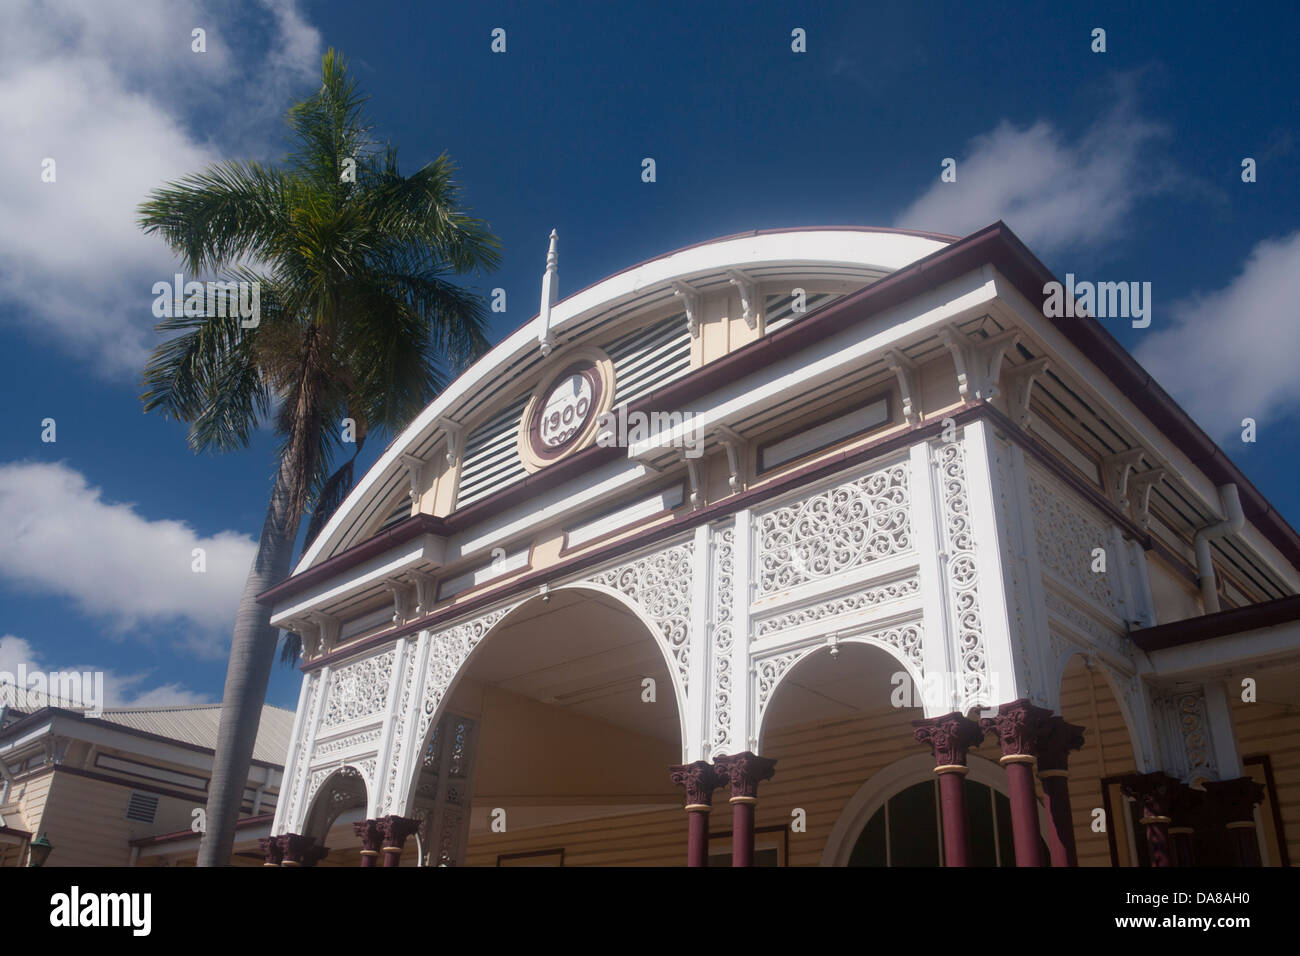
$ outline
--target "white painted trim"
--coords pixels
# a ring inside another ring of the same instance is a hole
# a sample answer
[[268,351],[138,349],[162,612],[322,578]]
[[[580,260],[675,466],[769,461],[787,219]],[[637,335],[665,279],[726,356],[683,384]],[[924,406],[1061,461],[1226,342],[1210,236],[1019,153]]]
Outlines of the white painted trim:
[[[754,674],[750,662],[750,607],[752,594],[754,537],[751,510],[745,507],[734,514],[733,550],[732,650],[731,659],[731,724],[727,753],[734,754],[748,750],[757,753],[757,697]],[[720,754],[714,752],[710,757],[715,758]]]
[[703,759],[709,736],[708,708],[712,693],[709,660],[711,649],[712,623],[709,615],[713,558],[711,526],[704,523],[695,529],[693,559],[692,600],[690,622],[690,683],[689,700],[678,705],[687,714],[686,735],[682,742],[683,762],[688,763]]
[[[806,230],[746,236],[705,244],[666,255],[615,275],[556,304],[549,315],[549,330],[562,343],[564,331],[597,313],[615,310],[620,304],[656,286],[668,287],[672,282],[734,266],[766,267],[838,264],[891,273],[948,245],[947,241],[897,233],[837,230]],[[351,525],[352,515],[401,464],[401,457],[435,429],[439,419],[535,349],[544,322],[540,313],[457,378],[393,441],[373,467],[362,478],[299,561],[293,573],[300,573],[331,552],[342,531]]]

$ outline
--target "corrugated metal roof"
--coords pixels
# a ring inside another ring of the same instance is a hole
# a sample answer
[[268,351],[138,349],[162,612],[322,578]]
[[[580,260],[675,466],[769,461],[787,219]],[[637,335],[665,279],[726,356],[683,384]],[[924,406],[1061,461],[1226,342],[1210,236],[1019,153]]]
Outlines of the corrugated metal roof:
[[[221,710],[221,704],[181,707],[104,709],[100,719],[126,727],[209,749],[215,750]],[[287,758],[295,712],[264,704],[252,758],[283,766]]]

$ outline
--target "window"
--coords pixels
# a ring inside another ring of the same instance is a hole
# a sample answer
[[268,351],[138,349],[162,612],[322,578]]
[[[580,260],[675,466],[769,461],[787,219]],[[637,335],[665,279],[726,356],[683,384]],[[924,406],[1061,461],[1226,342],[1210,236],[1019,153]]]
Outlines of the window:
[[[943,841],[938,778],[910,786],[893,795],[869,819],[857,839],[848,862],[849,866],[937,867],[943,865]],[[983,784],[964,779],[972,866],[1015,866],[1010,807],[1007,797]]]

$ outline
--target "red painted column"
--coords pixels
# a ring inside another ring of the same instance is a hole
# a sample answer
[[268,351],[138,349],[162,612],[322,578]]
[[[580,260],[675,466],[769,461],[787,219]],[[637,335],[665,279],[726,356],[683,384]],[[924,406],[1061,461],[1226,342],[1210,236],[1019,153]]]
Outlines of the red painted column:
[[670,770],[671,778],[676,785],[684,787],[686,791],[686,809],[688,816],[688,867],[706,867],[708,863],[709,818],[713,790],[725,784],[725,779],[720,779],[713,766],[702,760],[690,764],[673,766]]
[[733,867],[752,867],[754,847],[754,819],[758,783],[774,776],[775,759],[761,757],[747,751],[740,754],[720,756],[714,762],[716,772],[727,781],[732,794],[730,800],[733,807],[733,822],[732,859]]
[[392,815],[376,819],[381,838],[384,867],[399,867],[401,853],[406,837],[416,832],[419,825],[419,820]]
[[1175,789],[1169,804],[1170,824],[1168,828],[1174,867],[1183,868],[1195,866],[1192,838],[1196,826],[1205,826],[1206,795],[1204,791],[1194,789],[1185,785],[1181,785]]
[[1049,822],[1048,842],[1051,866],[1056,867],[1074,867],[1078,865],[1076,845],[1068,785],[1068,756],[1070,751],[1080,749],[1084,742],[1082,727],[1065,722],[1061,716],[1053,715],[1045,721],[1038,738],[1038,772]]
[[981,742],[983,738],[979,725],[958,713],[954,712],[944,716],[912,721],[915,737],[919,742],[929,744],[936,761],[935,773],[939,775],[940,798],[946,865],[950,867],[965,867],[970,865],[969,829],[963,779],[968,772],[966,764],[967,751]]
[[1238,867],[1258,867],[1262,865],[1254,817],[1254,808],[1264,799],[1265,787],[1248,777],[1241,777],[1230,780],[1205,783],[1206,799],[1217,812],[1216,816],[1231,833],[1237,857]]
[[377,820],[368,819],[353,823],[354,832],[362,841],[361,859],[360,866],[364,868],[377,866],[383,838]]
[[1151,866],[1162,868],[1175,866],[1169,831],[1171,803],[1184,784],[1158,770],[1150,773],[1126,775],[1121,781],[1122,792],[1139,803],[1142,815],[1139,821],[1145,828]]
[[1000,705],[997,716],[981,720],[981,729],[996,736],[1002,746],[1001,765],[1006,768],[1013,829],[1016,863],[1018,867],[1039,867],[1045,865],[1042,853],[1033,770],[1036,761],[1039,734],[1052,712],[1031,704],[1026,698]]

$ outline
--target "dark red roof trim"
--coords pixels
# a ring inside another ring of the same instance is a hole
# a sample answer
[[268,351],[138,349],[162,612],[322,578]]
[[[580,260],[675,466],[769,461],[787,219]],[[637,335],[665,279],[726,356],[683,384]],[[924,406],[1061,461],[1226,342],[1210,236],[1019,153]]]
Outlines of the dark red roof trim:
[[1300,620],[1300,595],[1292,595],[1271,601],[1242,607],[1132,631],[1129,636],[1142,649],[1149,652],[1217,638]]

